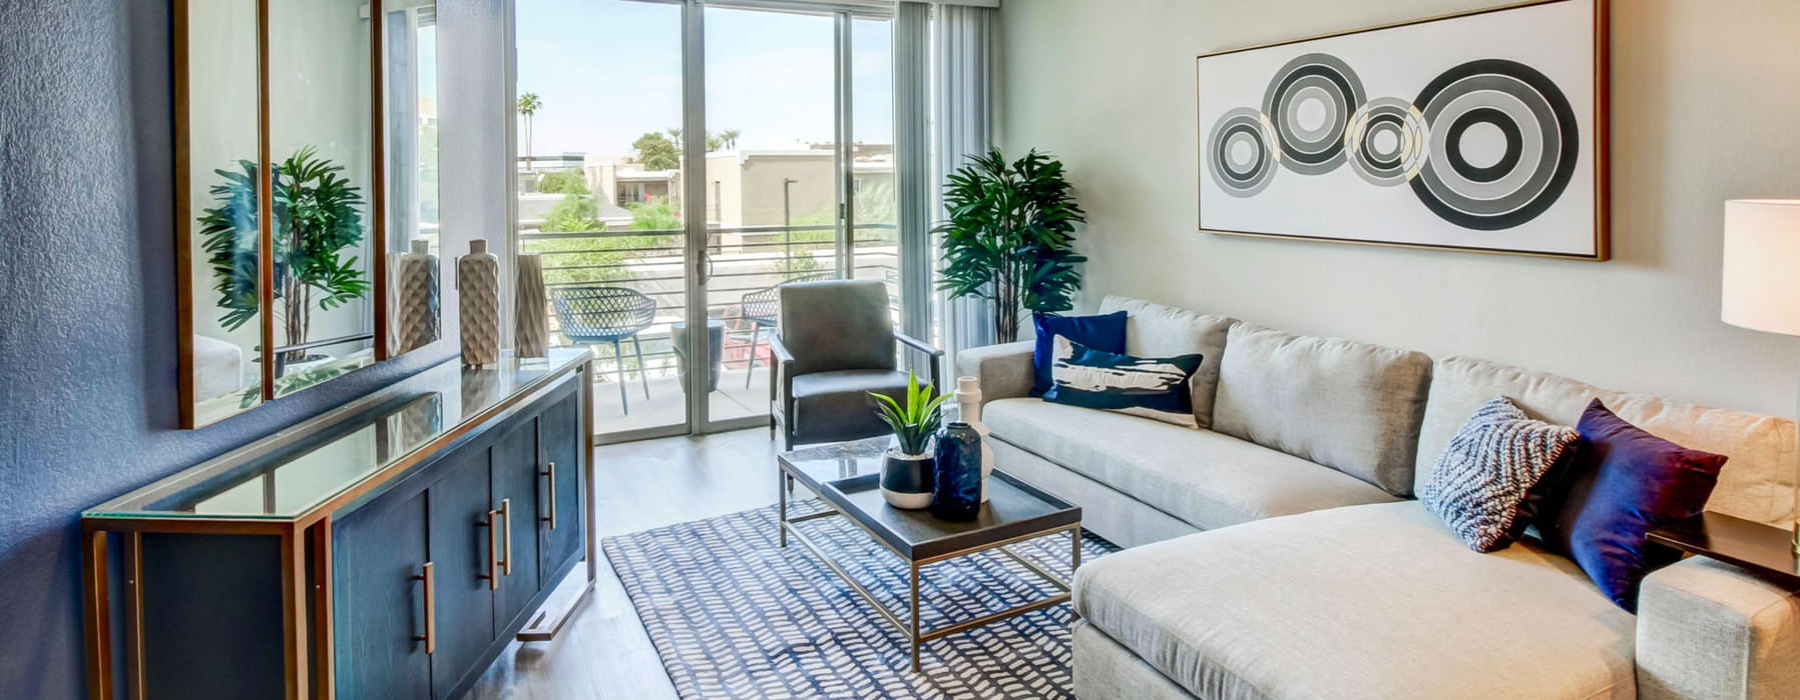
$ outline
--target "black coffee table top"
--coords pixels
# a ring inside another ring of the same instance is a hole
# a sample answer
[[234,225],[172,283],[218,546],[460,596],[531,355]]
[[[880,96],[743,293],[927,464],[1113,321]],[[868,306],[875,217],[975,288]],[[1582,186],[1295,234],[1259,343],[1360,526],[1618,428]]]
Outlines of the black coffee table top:
[[778,456],[783,468],[902,557],[917,563],[987,549],[1006,543],[1070,528],[1079,524],[1082,509],[996,469],[988,481],[989,502],[983,504],[975,520],[956,522],[939,519],[926,510],[908,510],[891,507],[879,493],[879,472],[889,440],[885,437],[798,450]]
[[1791,531],[1710,511],[1699,516],[1649,534],[1649,541],[1673,547],[1686,552],[1724,561],[1771,577],[1788,585],[1800,585],[1800,557],[1793,552]]

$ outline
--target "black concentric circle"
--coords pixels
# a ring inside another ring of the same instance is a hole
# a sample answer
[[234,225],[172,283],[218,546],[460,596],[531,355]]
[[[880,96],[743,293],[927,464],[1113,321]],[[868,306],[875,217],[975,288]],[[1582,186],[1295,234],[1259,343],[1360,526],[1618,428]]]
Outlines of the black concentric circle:
[[[1522,135],[1518,125],[1506,116],[1505,112],[1489,107],[1482,107],[1466,111],[1450,125],[1445,143],[1448,149],[1445,154],[1451,166],[1457,174],[1473,182],[1484,183],[1494,182],[1513,170],[1520,160]],[[1496,127],[1504,141],[1504,150],[1495,163],[1487,166],[1475,166],[1465,159],[1463,136],[1470,127],[1484,123]]]
[[1397,98],[1376,98],[1370,100],[1352,116],[1347,125],[1343,141],[1347,157],[1354,171],[1367,182],[1379,186],[1396,186],[1406,183],[1417,175],[1427,156],[1428,130],[1423,114],[1412,104]]
[[[1313,175],[1330,172],[1344,161],[1344,135],[1352,115],[1364,102],[1363,88],[1355,72],[1343,61],[1329,54],[1311,53],[1295,58],[1278,71],[1265,92],[1263,112],[1274,126],[1283,164],[1298,173]],[[1309,123],[1308,112],[1317,117],[1316,123]]]
[[1210,135],[1206,150],[1209,169],[1222,189],[1229,194],[1239,197],[1251,197],[1265,189],[1273,176],[1280,158],[1274,147],[1275,140],[1274,129],[1263,114],[1251,108],[1236,108],[1222,115]]
[[[1579,151],[1580,137],[1574,111],[1563,92],[1544,74],[1524,64],[1502,59],[1486,59],[1461,64],[1435,78],[1415,99],[1429,127],[1428,157],[1411,185],[1418,198],[1444,220],[1475,230],[1501,230],[1521,225],[1541,215],[1562,195],[1572,177]],[[1463,153],[1469,128],[1483,122],[1499,128],[1507,144],[1497,163],[1475,167]]]

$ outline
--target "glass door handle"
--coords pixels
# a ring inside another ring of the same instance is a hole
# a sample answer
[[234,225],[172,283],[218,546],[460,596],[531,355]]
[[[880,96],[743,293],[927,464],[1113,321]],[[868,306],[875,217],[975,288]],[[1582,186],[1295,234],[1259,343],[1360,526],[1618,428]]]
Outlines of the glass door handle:
[[704,248],[699,251],[696,263],[696,273],[700,278],[702,284],[709,284],[714,275],[714,263],[710,254]]

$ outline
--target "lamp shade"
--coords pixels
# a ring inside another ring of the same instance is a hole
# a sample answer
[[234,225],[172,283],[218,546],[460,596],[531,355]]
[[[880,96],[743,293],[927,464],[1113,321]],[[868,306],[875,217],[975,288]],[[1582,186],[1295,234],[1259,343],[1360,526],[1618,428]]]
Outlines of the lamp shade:
[[1800,335],[1800,200],[1753,199],[1726,201],[1724,214],[1722,298],[1721,319],[1727,323],[1745,328],[1790,335]]

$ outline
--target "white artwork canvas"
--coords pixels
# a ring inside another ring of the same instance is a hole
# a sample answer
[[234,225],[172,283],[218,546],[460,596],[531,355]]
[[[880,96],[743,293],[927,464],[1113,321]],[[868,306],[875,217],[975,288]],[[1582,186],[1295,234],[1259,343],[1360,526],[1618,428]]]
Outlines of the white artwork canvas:
[[1197,58],[1200,229],[1210,232],[1606,259],[1605,0],[1551,0],[1296,41],[1206,54]]

